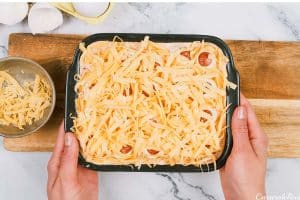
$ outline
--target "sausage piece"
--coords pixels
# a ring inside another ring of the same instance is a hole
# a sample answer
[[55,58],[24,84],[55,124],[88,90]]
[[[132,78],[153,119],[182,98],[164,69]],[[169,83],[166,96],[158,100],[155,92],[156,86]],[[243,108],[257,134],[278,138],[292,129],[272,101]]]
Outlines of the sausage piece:
[[126,145],[122,147],[120,151],[121,153],[125,154],[129,153],[132,149],[133,148],[129,145]]
[[210,58],[209,57],[210,53],[208,52],[202,52],[198,57],[198,61],[200,65],[204,67],[208,66],[212,63],[212,59]]
[[148,153],[152,155],[154,155],[158,153],[159,153],[159,151],[152,149],[147,149]]
[[191,59],[190,52],[191,51],[183,51],[179,54],[189,59],[190,60]]

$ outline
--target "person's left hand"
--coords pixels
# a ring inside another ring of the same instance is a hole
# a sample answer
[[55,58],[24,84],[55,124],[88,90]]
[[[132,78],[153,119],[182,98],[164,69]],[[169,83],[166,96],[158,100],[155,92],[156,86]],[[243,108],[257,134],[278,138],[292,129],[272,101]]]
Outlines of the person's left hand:
[[78,200],[87,199],[91,200],[98,199],[98,177],[97,172],[89,170],[77,165],[79,148],[78,141],[72,133],[65,133],[63,127],[63,122],[59,129],[59,130],[56,142],[53,153],[48,163],[47,170],[48,168],[48,176],[47,191],[49,200]]

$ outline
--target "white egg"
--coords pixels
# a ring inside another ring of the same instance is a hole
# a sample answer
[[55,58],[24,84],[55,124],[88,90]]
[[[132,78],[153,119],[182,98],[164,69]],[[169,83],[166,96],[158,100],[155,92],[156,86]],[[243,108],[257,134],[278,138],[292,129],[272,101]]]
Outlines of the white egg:
[[81,2],[75,2],[74,1],[73,6],[77,12],[78,13],[83,16],[88,17],[97,17],[101,15],[105,12],[109,5],[109,3],[107,2],[95,2],[91,3],[87,2],[85,3]]
[[20,22],[27,16],[28,10],[28,4],[19,2],[20,3],[0,3],[0,23],[8,25],[13,25]]
[[29,13],[28,17],[28,21],[29,27],[31,31],[33,34],[38,33],[45,33],[53,30],[60,26],[63,22],[63,16],[60,10],[47,3],[35,3],[32,7]]

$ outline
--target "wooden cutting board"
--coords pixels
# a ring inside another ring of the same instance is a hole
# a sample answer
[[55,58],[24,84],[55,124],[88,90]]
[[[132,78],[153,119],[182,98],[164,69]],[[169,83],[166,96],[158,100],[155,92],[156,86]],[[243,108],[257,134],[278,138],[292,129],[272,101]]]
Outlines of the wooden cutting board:
[[[244,94],[252,103],[263,128],[269,138],[269,157],[300,157],[300,42],[281,42],[259,41],[244,41],[230,40],[226,43],[231,47],[235,63],[240,73],[241,79],[241,89]],[[35,35],[20,33],[15,34],[11,34],[9,38],[9,55],[14,56],[23,56],[34,60],[41,64],[50,74],[54,80],[57,93],[57,99],[55,111],[47,124],[34,134],[22,138],[10,139],[4,138],[4,146],[7,150],[14,151],[51,151],[55,142],[58,127],[62,120],[64,115],[64,97],[66,72],[72,61],[74,50],[78,44],[85,36],[81,35]]]

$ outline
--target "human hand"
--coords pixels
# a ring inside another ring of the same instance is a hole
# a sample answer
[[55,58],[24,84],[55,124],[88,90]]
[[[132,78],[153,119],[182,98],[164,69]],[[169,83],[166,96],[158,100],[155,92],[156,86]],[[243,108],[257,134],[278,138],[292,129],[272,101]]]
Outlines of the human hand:
[[268,139],[261,128],[254,112],[250,104],[245,97],[241,93],[241,105],[235,109],[232,119],[232,124],[233,146],[231,153],[224,167],[220,169],[220,174],[221,182],[224,194],[226,200],[251,200],[256,199],[256,194],[265,195],[265,183],[266,167],[267,153]]
[[91,200],[98,199],[98,177],[97,172],[89,170],[77,165],[78,159],[79,148],[78,141],[72,133],[65,133],[63,127],[63,122],[59,129],[59,130],[56,142],[53,153],[48,163],[47,170],[48,168],[48,176],[47,191],[49,200],[79,200],[86,199]]

